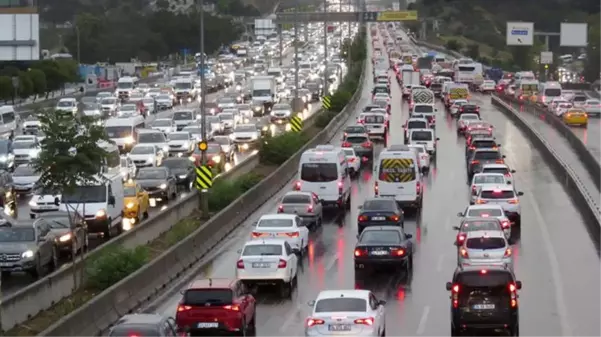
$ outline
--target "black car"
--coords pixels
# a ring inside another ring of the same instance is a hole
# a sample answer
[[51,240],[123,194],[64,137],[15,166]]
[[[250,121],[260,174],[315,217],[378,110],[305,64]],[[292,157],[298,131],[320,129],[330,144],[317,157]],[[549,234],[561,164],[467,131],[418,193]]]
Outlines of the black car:
[[176,178],[176,184],[184,187],[189,190],[195,180],[195,168],[194,164],[186,157],[171,157],[163,160],[160,166],[163,167],[167,167],[170,171]]
[[468,332],[474,333],[474,330],[478,330],[478,334],[469,334],[474,335],[486,334],[499,329],[508,330],[510,336],[519,336],[519,308],[517,291],[522,289],[522,283],[516,280],[514,273],[509,266],[460,266],[454,271],[452,282],[446,282],[446,290],[451,292],[451,336],[458,336]]
[[498,149],[492,148],[478,148],[473,151],[467,162],[467,178],[468,182],[471,182],[473,175],[479,172],[481,168],[484,164],[490,164],[497,163],[501,164],[505,162],[504,161],[505,155],[502,155]]
[[459,109],[459,110],[455,116],[457,118],[458,118],[462,115],[461,114],[469,113],[472,114],[476,114],[480,115],[480,109],[477,105],[469,103],[465,104],[463,104]]
[[354,254],[355,275],[358,276],[363,272],[383,267],[399,268],[408,273],[412,270],[413,264],[413,244],[410,240],[413,235],[404,233],[402,227],[396,226],[374,226],[365,229],[358,237],[358,241],[355,247]]
[[176,178],[168,167],[148,167],[146,168],[140,168],[136,173],[135,180],[142,188],[148,192],[150,198],[157,199],[166,202],[170,199],[174,200],[177,196]]
[[127,314],[120,318],[109,330],[108,336],[123,337],[137,336],[138,337],[150,337],[177,336],[177,328],[175,320],[171,317],[164,317],[163,315],[155,314]]
[[497,143],[494,137],[487,136],[481,135],[483,136],[474,137],[466,141],[465,154],[466,158],[470,158],[475,150],[479,148],[487,148],[496,149],[501,146]]
[[366,228],[372,226],[395,226],[404,227],[404,213],[393,198],[386,198],[381,197],[377,198],[369,198],[364,201],[363,205],[359,206],[360,212],[358,218],[358,233],[360,234]]

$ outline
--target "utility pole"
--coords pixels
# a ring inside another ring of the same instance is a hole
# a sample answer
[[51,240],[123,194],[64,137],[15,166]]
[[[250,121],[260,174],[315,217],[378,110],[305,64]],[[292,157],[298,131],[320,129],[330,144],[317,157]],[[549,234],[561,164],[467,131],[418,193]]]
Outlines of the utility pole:
[[[327,66],[328,64],[328,23],[324,22],[323,34],[324,51],[324,72],[323,76],[324,80],[323,86],[324,92],[323,96],[325,96],[329,95]],[[328,1],[324,0],[323,5],[324,3],[324,13],[328,13]]]
[[279,43],[279,65],[280,67],[283,66],[283,45],[282,24],[278,24]]
[[[299,23],[298,19],[299,5],[299,0],[295,0],[294,14],[294,62],[295,72],[294,70],[295,81],[294,96],[292,102],[292,106],[294,114],[302,113],[304,109],[304,103],[298,94],[299,84],[299,61],[298,57],[299,31]],[[305,27],[305,33],[308,29],[308,22]]]
[[[200,52],[201,56],[200,61],[201,75],[200,73],[201,89],[201,100],[200,104],[201,122],[202,141],[206,142],[207,138],[206,117],[205,107],[206,95],[205,63],[205,48],[204,25],[204,0],[199,0],[200,14],[199,12],[200,20]],[[208,195],[208,190],[202,189],[199,194],[200,196],[202,217],[209,218]],[[207,165],[207,160],[206,151],[201,151],[201,163],[203,166]]]

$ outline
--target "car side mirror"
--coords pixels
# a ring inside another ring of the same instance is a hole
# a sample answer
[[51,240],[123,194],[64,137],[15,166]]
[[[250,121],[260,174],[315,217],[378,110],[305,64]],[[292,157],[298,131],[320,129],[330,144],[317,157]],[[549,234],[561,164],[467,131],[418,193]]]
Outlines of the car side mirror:
[[521,192],[521,191],[517,193],[519,197],[520,196],[523,196],[524,194],[524,192]]
[[[501,144],[497,144],[497,147],[501,147],[502,145]],[[493,139],[494,139],[494,138],[493,137]]]
[[357,209],[361,210],[363,207],[363,205],[359,205],[358,207],[357,205]]
[[453,226],[452,228],[455,230],[460,230],[460,227],[458,226]]
[[256,221],[252,223],[252,226],[255,227],[257,226],[258,222],[256,222]]
[[405,234],[405,236],[408,240],[409,239],[413,238],[413,235],[411,234]]
[[516,173],[516,170],[511,170],[511,173]]
[[46,237],[43,237],[41,236],[37,238],[37,242],[44,242],[46,241]]
[[54,204],[55,206],[59,206],[60,204],[60,199],[57,197],[55,197],[54,200]]
[[516,288],[519,290],[523,289],[522,288],[522,282],[520,281],[516,281]]
[[307,302],[308,306],[313,307],[315,304],[315,300],[312,300]]
[[109,196],[108,200],[108,204],[112,206],[115,206],[116,202],[115,197],[113,196]]
[[236,253],[240,253],[238,254],[242,253],[242,249],[240,249],[236,251],[238,252]]
[[440,141],[440,138],[438,137],[437,136],[436,141]]
[[447,291],[451,291],[452,289],[452,284],[451,282],[447,282],[446,285],[446,289]]
[[457,214],[458,217],[462,217],[465,215],[461,212],[460,212],[458,213]]
[[387,302],[384,300],[379,300],[377,303],[382,306],[386,305]]
[[507,181],[507,185],[511,185],[513,183],[511,181]]

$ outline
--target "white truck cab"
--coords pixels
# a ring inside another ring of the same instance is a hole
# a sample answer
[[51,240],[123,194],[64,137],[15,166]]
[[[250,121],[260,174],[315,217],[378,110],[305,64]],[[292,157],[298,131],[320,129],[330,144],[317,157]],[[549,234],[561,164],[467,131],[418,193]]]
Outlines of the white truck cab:
[[134,91],[138,86],[139,79],[136,77],[126,76],[118,79],[116,91],[114,95],[121,99],[127,99],[133,90]]
[[143,117],[139,115],[131,117],[117,117],[108,119],[105,123],[105,130],[109,139],[113,141],[119,148],[120,152],[128,152],[136,144],[138,130],[145,127],[145,121]]

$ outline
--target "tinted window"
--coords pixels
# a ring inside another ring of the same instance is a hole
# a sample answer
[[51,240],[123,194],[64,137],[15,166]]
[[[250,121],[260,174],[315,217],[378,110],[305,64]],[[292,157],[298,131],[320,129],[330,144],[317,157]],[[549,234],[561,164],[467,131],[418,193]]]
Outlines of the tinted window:
[[364,119],[365,123],[381,124],[384,123],[384,117],[379,115],[372,115],[368,116],[365,116]]
[[26,227],[22,228],[0,227],[0,242],[25,242],[34,241],[35,237],[35,233],[33,228]]
[[573,99],[574,102],[585,102],[587,98],[586,96],[575,96]]
[[154,133],[143,133],[139,134],[138,138],[138,142],[141,143],[158,143],[165,142],[165,135],[162,133],[158,132]]
[[351,126],[349,127],[348,127],[344,130],[348,133],[361,133],[365,132],[365,128],[362,126]]
[[473,271],[460,273],[457,277],[456,282],[461,285],[469,287],[485,287],[506,286],[513,282],[511,275],[507,272],[501,271],[492,271],[488,270],[487,274],[483,274],[479,271]]
[[485,175],[478,175],[474,177],[474,184],[503,184],[506,182],[504,177],[496,174],[489,174]]
[[509,190],[505,190],[501,191],[482,191],[480,195],[481,198],[488,199],[510,199],[515,197],[515,195],[513,191]]
[[361,136],[350,136],[346,138],[346,141],[353,144],[361,144],[367,141],[368,139],[367,137]]
[[362,233],[361,237],[359,242],[365,244],[384,244],[382,245],[391,244],[401,244],[401,237],[398,231],[374,230],[367,230]]
[[375,200],[368,200],[364,202],[363,206],[363,210],[368,211],[392,211],[396,210],[394,203],[396,203],[392,200],[381,199],[377,199]]
[[110,332],[109,336],[128,337],[134,336],[141,337],[161,336],[164,335],[160,332],[160,328],[157,324],[156,326],[152,325],[130,324],[116,325]]
[[311,203],[311,197],[307,195],[287,195],[282,199],[282,203],[301,204],[307,204]]
[[432,141],[433,139],[433,133],[430,131],[413,131],[411,134],[411,140],[420,141]]
[[407,125],[408,128],[415,128],[417,129],[422,128],[426,128],[428,127],[426,121],[409,121]]
[[485,168],[481,171],[484,173],[497,173],[504,174],[509,173],[508,169],[506,168],[500,167],[498,167],[493,168]]
[[128,136],[131,136],[132,132],[132,127],[130,126],[110,126],[105,128],[108,137],[111,138],[124,138]]
[[143,179],[149,180],[153,180],[166,179],[167,175],[167,172],[163,169],[143,169],[138,171],[136,175],[136,179],[145,180]]
[[282,227],[293,227],[293,221],[289,219],[263,219],[262,221],[261,219],[257,225],[257,228]]
[[492,148],[496,147],[496,142],[492,140],[478,140],[480,141],[476,141],[472,142],[473,146],[477,148]]
[[467,215],[473,217],[490,216],[495,217],[499,217],[503,215],[503,212],[499,209],[470,209]]
[[462,227],[463,231],[489,230],[498,230],[501,228],[500,224],[496,221],[468,221],[463,223],[461,227]]
[[230,289],[208,289],[198,290],[192,289],[186,291],[183,297],[184,304],[194,306],[204,306],[208,303],[211,305],[223,305],[232,303],[233,294]]
[[190,135],[186,133],[172,133],[168,135],[168,139],[171,140],[188,140],[190,139]]
[[374,89],[374,93],[386,93],[388,94],[389,92],[387,88],[385,87],[375,87]]
[[188,120],[193,119],[193,115],[192,112],[188,111],[178,111],[180,112],[175,112],[173,115],[174,120]]
[[488,160],[501,159],[501,154],[497,151],[477,151],[474,156],[474,159],[478,160],[479,159]]
[[264,244],[262,245],[249,245],[244,248],[242,255],[245,256],[278,256],[282,255],[282,249],[283,251],[282,245],[276,245]]
[[544,95],[546,96],[550,96],[554,97],[561,96],[561,89],[557,88],[553,88],[555,89],[547,89],[544,91]]
[[365,312],[367,309],[367,301],[363,299],[354,298],[350,298],[339,298],[323,299],[318,301],[315,305],[315,312]]
[[433,112],[434,110],[435,109],[431,106],[425,105],[416,105],[413,110],[415,112],[421,112],[419,113],[428,112]]
[[355,156],[355,154],[353,150],[349,148],[345,148],[347,149],[343,149],[343,151],[346,157],[347,156]]
[[155,148],[152,146],[135,146],[130,152],[130,154],[154,154],[155,152]]
[[338,172],[337,167],[335,163],[303,163],[301,170],[301,180],[309,182],[327,182],[334,181],[338,179]]
[[466,247],[469,249],[478,249],[482,250],[495,249],[500,249],[505,247],[505,239],[498,237],[483,237],[479,238],[469,238],[466,243]]

